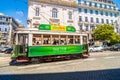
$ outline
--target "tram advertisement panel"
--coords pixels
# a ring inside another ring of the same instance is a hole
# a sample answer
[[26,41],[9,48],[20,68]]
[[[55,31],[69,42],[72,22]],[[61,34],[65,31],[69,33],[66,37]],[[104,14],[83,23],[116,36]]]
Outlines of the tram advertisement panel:
[[76,45],[72,46],[74,45],[70,45],[68,46],[30,46],[29,49],[29,57],[36,56],[44,56],[53,55],[57,55],[70,54],[82,53],[84,51],[82,50],[83,46],[81,45]]

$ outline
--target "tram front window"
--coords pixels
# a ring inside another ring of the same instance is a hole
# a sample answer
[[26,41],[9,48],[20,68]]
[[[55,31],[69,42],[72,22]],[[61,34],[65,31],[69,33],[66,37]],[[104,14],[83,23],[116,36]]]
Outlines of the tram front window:
[[24,45],[28,44],[28,35],[23,34],[19,34],[18,37],[18,44],[20,45]]
[[26,34],[18,34],[18,41],[19,53],[22,53],[27,52],[28,40],[28,35]]

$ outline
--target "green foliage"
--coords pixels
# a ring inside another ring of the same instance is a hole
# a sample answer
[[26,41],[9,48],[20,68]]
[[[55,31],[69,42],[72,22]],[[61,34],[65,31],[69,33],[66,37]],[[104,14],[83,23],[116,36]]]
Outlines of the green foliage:
[[95,40],[104,41],[108,41],[118,43],[116,42],[120,42],[120,36],[116,33],[114,31],[114,26],[106,24],[102,25],[101,25],[96,28],[93,32],[93,37],[94,35]]

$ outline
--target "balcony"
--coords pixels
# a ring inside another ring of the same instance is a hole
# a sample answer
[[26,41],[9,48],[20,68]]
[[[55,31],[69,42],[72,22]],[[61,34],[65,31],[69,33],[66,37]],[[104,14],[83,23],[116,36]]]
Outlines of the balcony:
[[51,18],[49,19],[51,23],[55,23],[59,24],[60,23],[60,19],[57,19]]
[[68,23],[73,23],[73,20],[67,20]]
[[78,4],[79,8],[85,8],[90,9],[99,10],[103,11],[103,10],[108,12],[112,12],[116,13],[120,11],[116,10],[110,10],[106,8],[101,8],[92,6],[80,4],[79,5]]

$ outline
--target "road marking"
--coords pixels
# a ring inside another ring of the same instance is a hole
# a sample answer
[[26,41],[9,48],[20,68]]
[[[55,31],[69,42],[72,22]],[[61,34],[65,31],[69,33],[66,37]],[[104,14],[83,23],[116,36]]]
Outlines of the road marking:
[[97,59],[95,58],[87,58],[89,59],[84,59],[84,61],[93,61]]
[[36,65],[32,64],[34,65],[27,65],[19,67],[17,68],[19,69],[23,69],[32,68],[39,67],[41,65],[39,64],[34,64]]
[[[30,68],[34,70],[35,69],[36,70],[36,69],[48,69],[48,68],[56,68],[56,67],[68,66],[82,63],[82,61],[79,62],[67,61],[66,62],[56,62],[51,64],[51,63],[50,64],[48,63],[48,64],[35,64],[35,65],[21,66],[16,69],[30,69]],[[48,65],[49,64],[49,66]],[[47,66],[47,67],[46,67]]]
[[68,63],[60,65],[56,65],[50,66],[40,67],[32,70],[38,70],[43,69],[41,70],[46,69],[50,69],[62,67],[69,66],[74,66],[72,65],[83,63],[81,62],[75,62],[71,63]]
[[104,59],[111,59],[116,57],[113,56],[109,56],[111,57],[104,57]]

